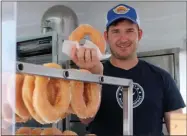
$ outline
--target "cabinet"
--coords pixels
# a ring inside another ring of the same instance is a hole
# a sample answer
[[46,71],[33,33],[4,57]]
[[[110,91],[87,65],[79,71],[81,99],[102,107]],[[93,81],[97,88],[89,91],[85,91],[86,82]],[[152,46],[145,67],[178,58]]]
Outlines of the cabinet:
[[173,78],[176,82],[177,85],[180,89],[179,72],[179,50],[181,49],[177,48],[175,48],[171,49],[159,50],[155,51],[143,52],[138,53],[138,58],[144,60],[161,68],[165,70],[170,73]]

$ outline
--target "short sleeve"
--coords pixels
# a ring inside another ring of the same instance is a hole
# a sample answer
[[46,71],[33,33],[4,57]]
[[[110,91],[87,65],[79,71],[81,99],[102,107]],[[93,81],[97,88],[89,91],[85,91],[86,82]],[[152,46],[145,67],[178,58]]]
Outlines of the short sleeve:
[[182,108],[184,108],[186,106],[183,99],[181,94],[174,80],[169,73],[165,72],[163,79],[164,79],[164,86],[165,90],[164,91],[164,111],[167,112],[175,110]]

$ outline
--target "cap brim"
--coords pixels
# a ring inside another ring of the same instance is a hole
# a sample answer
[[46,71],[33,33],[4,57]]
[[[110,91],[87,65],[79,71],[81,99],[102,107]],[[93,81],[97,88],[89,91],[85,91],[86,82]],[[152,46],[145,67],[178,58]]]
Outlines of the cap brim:
[[138,24],[136,21],[126,16],[119,16],[115,18],[107,23],[106,27],[107,27],[115,21],[121,19],[127,19],[131,21],[136,24]]

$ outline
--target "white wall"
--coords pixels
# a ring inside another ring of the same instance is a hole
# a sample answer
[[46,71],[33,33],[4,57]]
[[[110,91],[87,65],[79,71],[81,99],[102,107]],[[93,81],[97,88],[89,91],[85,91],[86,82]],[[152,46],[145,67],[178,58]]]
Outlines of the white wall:
[[[17,32],[18,36],[28,36],[38,34],[42,31],[40,27],[41,23],[41,19],[46,10],[52,6],[59,4],[65,5],[73,9],[76,13],[79,19],[80,24],[86,23],[90,24],[102,32],[105,30],[106,18],[106,14],[109,9],[117,4],[121,3],[125,3],[130,5],[136,8],[139,14],[141,23],[141,27],[143,28],[143,38],[140,44],[139,51],[144,51],[155,50],[163,48],[168,48],[179,47],[183,46],[183,41],[186,36],[186,6],[185,2],[18,2],[18,27]],[[173,10],[176,9],[178,10]]]
[[[187,80],[186,81],[186,76],[187,72],[186,74],[187,69],[186,65],[187,61],[187,53],[186,49],[182,49],[184,50],[181,50],[179,58],[180,61],[179,62],[180,79],[180,91],[186,104],[187,104],[186,102],[187,100],[187,96],[186,98],[187,93],[185,92],[187,92],[187,88],[186,84]],[[185,107],[183,110],[184,114],[185,113],[187,112]]]

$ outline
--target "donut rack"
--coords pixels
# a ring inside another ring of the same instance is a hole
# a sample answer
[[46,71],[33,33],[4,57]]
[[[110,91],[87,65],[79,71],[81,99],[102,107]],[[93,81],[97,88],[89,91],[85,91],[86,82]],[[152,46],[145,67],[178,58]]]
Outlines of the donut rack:
[[70,69],[57,69],[41,66],[43,65],[40,65],[28,63],[17,61],[16,64],[16,72],[18,73],[22,73],[35,75],[44,76],[55,78],[61,78],[67,80],[74,80],[86,82],[90,82],[102,84],[116,85],[124,87],[123,88],[123,135],[133,135],[133,91],[133,81],[129,79],[120,78],[102,75],[92,74],[85,73],[77,71],[74,71]]

